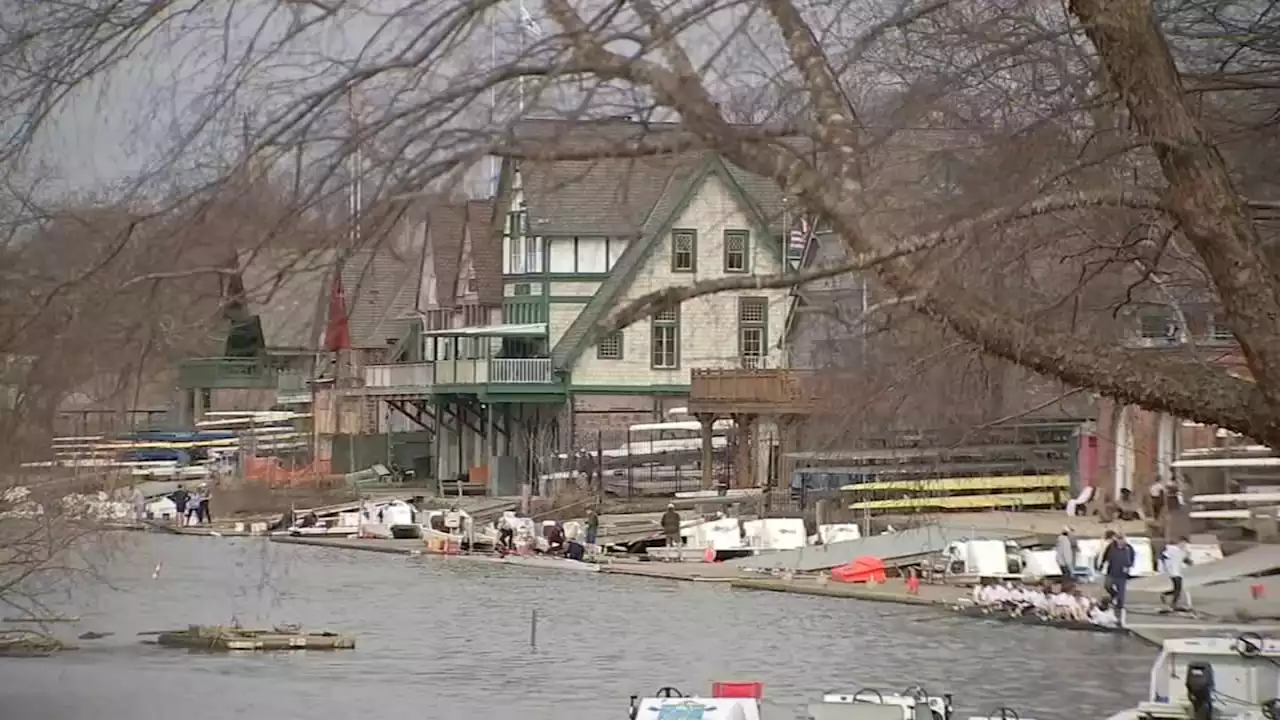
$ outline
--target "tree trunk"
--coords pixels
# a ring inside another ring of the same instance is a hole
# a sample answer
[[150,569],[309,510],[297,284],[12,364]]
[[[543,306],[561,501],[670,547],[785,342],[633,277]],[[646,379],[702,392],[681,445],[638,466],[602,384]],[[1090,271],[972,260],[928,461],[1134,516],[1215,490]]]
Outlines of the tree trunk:
[[1224,160],[1188,106],[1176,66],[1153,13],[1150,0],[1070,0],[1071,12],[1081,21],[1113,83],[1121,95],[1138,129],[1152,144],[1169,188],[1170,208],[1185,236],[1203,259],[1217,289],[1225,320],[1240,342],[1246,362],[1266,402],[1275,410],[1280,410],[1280,274],[1261,243],[1248,208],[1234,188]]

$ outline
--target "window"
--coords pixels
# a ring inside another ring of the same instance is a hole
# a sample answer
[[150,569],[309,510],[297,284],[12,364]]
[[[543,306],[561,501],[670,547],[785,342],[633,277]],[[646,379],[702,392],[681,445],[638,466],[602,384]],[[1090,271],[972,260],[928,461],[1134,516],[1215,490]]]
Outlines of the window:
[[513,292],[513,296],[527,296],[531,295],[531,287],[529,283],[518,283],[514,285]]
[[690,230],[674,230],[672,234],[672,272],[696,272],[696,231]]
[[738,230],[725,230],[724,235],[724,271],[728,273],[743,273],[748,272],[748,257],[749,235],[746,231]]
[[654,315],[651,321],[652,325],[652,351],[651,366],[655,369],[677,369],[679,365],[679,353],[680,331],[678,309],[669,309]]
[[739,301],[739,356],[742,367],[747,368],[763,367],[767,354],[767,334],[768,302],[767,298],[753,297],[741,297]]
[[619,360],[623,359],[623,338],[622,331],[616,331],[603,337],[597,345],[597,358],[603,360]]
[[1149,307],[1139,314],[1139,333],[1142,338],[1161,338],[1171,340],[1177,340],[1180,334],[1179,324],[1172,311],[1167,308]]
[[466,292],[474,294],[478,292],[478,282],[477,278],[473,275],[467,279],[466,286]]

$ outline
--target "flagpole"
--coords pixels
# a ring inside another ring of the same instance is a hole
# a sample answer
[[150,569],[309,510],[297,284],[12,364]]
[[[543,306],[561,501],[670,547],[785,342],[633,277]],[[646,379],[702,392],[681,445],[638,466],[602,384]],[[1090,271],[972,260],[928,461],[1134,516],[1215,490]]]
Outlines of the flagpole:
[[[498,27],[497,19],[498,19],[497,7],[493,6],[489,17],[491,74],[495,77],[498,69],[498,43],[497,39]],[[499,172],[498,159],[496,155],[490,155],[489,159],[490,181],[490,195],[496,198],[499,179]],[[491,76],[490,82],[491,124],[496,124],[498,120],[498,87]]]
[[[523,62],[523,56],[525,49],[525,34],[528,30],[526,24],[533,21],[528,12],[524,0],[519,0],[519,25],[520,29],[519,36],[520,62]],[[525,78],[522,73],[518,78],[518,120],[523,119],[525,111]]]

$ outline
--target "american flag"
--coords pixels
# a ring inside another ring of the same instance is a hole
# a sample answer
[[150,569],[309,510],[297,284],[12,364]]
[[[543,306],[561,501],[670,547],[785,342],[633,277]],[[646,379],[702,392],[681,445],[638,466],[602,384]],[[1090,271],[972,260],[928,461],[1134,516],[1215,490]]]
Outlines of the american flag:
[[812,235],[812,227],[807,218],[800,216],[797,221],[790,231],[788,246],[789,255],[797,255],[802,253]]

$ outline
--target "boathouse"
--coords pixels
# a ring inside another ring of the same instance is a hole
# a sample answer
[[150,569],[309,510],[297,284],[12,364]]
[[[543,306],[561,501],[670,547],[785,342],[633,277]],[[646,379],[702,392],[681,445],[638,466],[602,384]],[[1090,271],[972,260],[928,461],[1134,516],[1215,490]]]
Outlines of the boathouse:
[[[570,161],[544,158],[538,149],[616,146],[679,132],[676,127],[618,121],[585,124],[557,121],[526,121],[518,129],[524,159],[503,161],[496,199],[482,202],[410,201],[382,242],[333,257],[331,270],[300,274],[250,260],[245,284],[273,292],[245,300],[241,323],[261,334],[245,356],[193,360],[184,366],[183,384],[195,412],[218,405],[229,389],[275,389],[275,403],[313,412],[316,454],[337,457],[345,444],[334,438],[378,434],[390,449],[400,436],[415,437],[422,474],[495,494],[514,494],[520,484],[572,466],[572,459],[628,444],[627,427],[668,419],[668,411],[687,406],[695,371],[772,370],[787,365],[786,335],[796,302],[788,289],[726,292],[689,301],[612,334],[598,335],[597,326],[634,299],[657,289],[724,277],[777,273],[801,261],[802,244],[789,241],[794,218],[775,183],[736,168],[714,152],[699,150],[644,157]],[[703,482],[695,443],[686,466],[693,488]],[[345,329],[334,321],[345,314]]]

